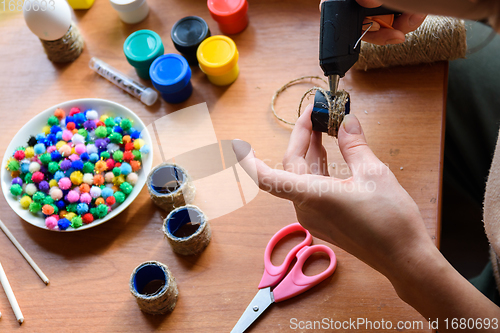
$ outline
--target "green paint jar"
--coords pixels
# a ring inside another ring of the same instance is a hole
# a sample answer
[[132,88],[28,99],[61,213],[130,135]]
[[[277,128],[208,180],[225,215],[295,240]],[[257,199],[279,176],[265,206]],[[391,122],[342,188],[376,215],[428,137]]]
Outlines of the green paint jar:
[[149,30],[139,30],[128,36],[123,46],[124,53],[128,61],[136,70],[139,77],[143,79],[150,79],[149,69],[154,60],[158,57],[164,54],[164,47],[160,37],[156,32]]

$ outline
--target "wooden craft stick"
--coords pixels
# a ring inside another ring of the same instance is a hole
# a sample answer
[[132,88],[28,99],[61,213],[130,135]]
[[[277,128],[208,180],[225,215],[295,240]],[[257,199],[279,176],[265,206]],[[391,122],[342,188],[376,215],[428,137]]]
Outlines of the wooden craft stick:
[[10,285],[6,275],[0,262],[0,283],[1,283],[9,301],[16,317],[17,321],[21,324],[23,323],[24,319],[23,315]]
[[49,280],[30,256],[24,249],[9,230],[1,220],[0,221],[0,227],[6,235],[11,241],[35,271],[46,285],[50,284],[49,283]]

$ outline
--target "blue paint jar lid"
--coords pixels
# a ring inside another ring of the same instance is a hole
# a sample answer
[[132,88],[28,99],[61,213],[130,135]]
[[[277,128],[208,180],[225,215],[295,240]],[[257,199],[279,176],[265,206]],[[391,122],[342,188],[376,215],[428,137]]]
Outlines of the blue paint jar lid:
[[171,94],[179,91],[185,87],[190,82],[191,74],[191,70],[186,60],[183,56],[176,54],[166,54],[157,58],[152,64],[150,68],[150,76],[154,87],[162,93],[167,94]]

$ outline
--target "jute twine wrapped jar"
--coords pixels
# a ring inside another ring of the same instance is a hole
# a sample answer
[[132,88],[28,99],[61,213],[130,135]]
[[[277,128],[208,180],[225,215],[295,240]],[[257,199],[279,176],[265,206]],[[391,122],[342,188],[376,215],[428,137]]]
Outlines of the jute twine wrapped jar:
[[151,198],[156,205],[168,212],[169,212],[178,207],[181,207],[192,202],[195,196],[195,188],[192,184],[189,176],[186,170],[178,165],[170,163],[162,163],[152,169],[148,176],[147,187]]
[[130,279],[129,287],[132,294],[136,299],[137,303],[142,311],[151,314],[163,314],[174,310],[178,297],[178,290],[176,280],[166,265],[156,261],[149,261],[141,264],[134,269]]
[[[207,216],[197,207],[193,205],[187,205],[171,211],[164,221],[163,227],[163,231],[169,242],[174,252],[183,255],[196,255],[203,251],[209,243],[211,239],[211,231]],[[186,231],[191,231],[195,228],[197,229],[189,234],[182,233],[182,228],[184,227]]]

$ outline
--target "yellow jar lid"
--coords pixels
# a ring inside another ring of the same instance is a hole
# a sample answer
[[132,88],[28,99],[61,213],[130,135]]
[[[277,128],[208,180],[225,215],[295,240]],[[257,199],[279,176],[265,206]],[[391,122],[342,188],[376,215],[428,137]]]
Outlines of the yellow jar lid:
[[230,71],[233,67],[237,65],[238,59],[238,51],[234,42],[232,39],[226,36],[218,35],[207,38],[198,46],[197,55],[200,67],[207,75],[222,75]]

